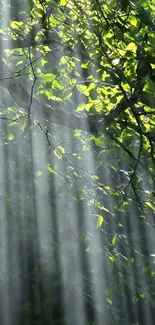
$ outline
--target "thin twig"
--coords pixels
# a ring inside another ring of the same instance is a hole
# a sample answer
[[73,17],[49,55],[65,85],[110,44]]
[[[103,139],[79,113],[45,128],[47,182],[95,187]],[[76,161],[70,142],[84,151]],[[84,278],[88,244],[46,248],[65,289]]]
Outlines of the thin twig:
[[31,68],[33,75],[34,78],[33,81],[31,88],[30,96],[30,100],[28,110],[28,116],[30,116],[31,107],[33,99],[33,95],[35,84],[37,79],[34,69],[33,64],[31,59],[31,55],[30,46],[28,49],[29,57],[29,59],[31,67]]

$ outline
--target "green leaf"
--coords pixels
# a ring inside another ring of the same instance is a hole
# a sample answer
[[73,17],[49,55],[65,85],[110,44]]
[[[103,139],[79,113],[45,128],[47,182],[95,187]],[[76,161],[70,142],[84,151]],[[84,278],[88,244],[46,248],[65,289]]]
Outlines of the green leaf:
[[43,59],[40,60],[42,61],[40,61],[42,66],[45,66],[43,65],[48,64],[48,61]]
[[19,60],[16,64],[16,66],[23,64],[24,62],[22,59],[20,62]]
[[62,159],[62,154],[57,151],[59,150],[54,150],[54,151],[55,156],[59,159]]
[[64,65],[65,64],[70,61],[70,58],[67,56],[63,56],[60,60],[60,64]]
[[112,242],[112,243],[113,248],[116,244],[117,240],[117,234],[113,237]]
[[52,83],[52,88],[61,89],[59,90],[63,89],[63,87],[55,78]]
[[11,21],[10,25],[12,29],[20,29],[20,28],[23,24],[23,22],[21,21]]
[[54,80],[55,76],[54,74],[50,73],[46,73],[44,74],[40,74],[40,78],[45,81],[50,83],[51,82]]
[[134,42],[130,42],[132,43],[128,44],[127,48],[126,46],[126,51],[131,51],[135,53],[136,53],[137,47],[135,43]]
[[101,147],[103,146],[103,138],[101,137],[96,138],[94,139],[96,146]]
[[10,126],[14,126],[19,122],[15,121],[13,122],[12,122],[8,125]]
[[104,221],[104,220],[103,216],[99,215],[97,217],[97,225],[99,229],[102,225]]
[[60,0],[60,6],[65,6],[66,5],[68,0]]
[[84,69],[88,68],[89,63],[87,61],[86,63],[82,63],[81,66],[81,68],[85,68]]
[[6,138],[11,141],[15,138],[15,135],[14,134],[11,134]]
[[114,263],[115,263],[116,259],[116,257],[114,256],[108,256],[111,262]]
[[118,223],[118,227],[122,227],[124,226],[120,223]]
[[142,298],[146,297],[145,296],[145,292],[143,292],[143,291],[140,287],[138,290],[138,295]]
[[78,89],[83,93],[89,88],[85,85],[77,85],[77,89]]
[[15,113],[16,111],[16,109],[12,107],[8,107],[7,110],[8,112],[12,112]]
[[132,25],[136,27],[137,25],[137,20],[135,16],[131,16],[129,19],[131,24]]
[[74,133],[75,138],[76,137],[80,137],[81,133],[81,131],[79,130],[75,130]]
[[105,38],[111,38],[115,35],[111,32],[108,32],[105,36]]
[[65,150],[62,146],[58,146],[57,149],[61,154],[65,154]]
[[155,207],[151,202],[147,201],[145,202],[145,206],[149,207],[150,209],[155,211]]
[[83,111],[85,109],[85,105],[87,105],[83,102],[81,103],[77,106],[77,111]]
[[110,288],[106,288],[108,289],[105,289],[105,294],[107,298],[106,297],[107,303],[108,301],[111,306],[112,304],[112,290]]
[[58,174],[48,163],[47,167],[47,171],[53,174],[58,175]]
[[111,305],[112,305],[112,299],[108,298],[107,298],[107,302]]
[[36,176],[40,176],[44,173],[43,172],[39,170],[39,172],[38,170],[35,174]]
[[104,188],[109,191],[111,190],[110,186],[104,185]]
[[99,176],[97,175],[93,175],[93,178],[98,181],[99,180]]

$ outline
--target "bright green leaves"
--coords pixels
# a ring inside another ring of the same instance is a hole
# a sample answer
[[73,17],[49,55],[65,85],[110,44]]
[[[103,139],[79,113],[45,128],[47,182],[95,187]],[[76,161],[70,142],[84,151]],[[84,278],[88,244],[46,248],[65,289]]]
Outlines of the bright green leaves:
[[50,174],[51,173],[55,175],[58,175],[58,172],[54,169],[48,164],[47,166],[47,170]]
[[57,79],[54,79],[52,83],[52,87],[53,89],[57,89],[62,90],[63,89],[63,85],[60,84]]
[[130,51],[134,53],[136,53],[137,47],[135,43],[133,42],[132,42],[128,44],[125,50],[126,51]]
[[110,288],[106,288],[105,291],[106,299],[109,304],[112,305],[112,290]]
[[119,141],[126,143],[132,142],[131,141],[131,140],[133,136],[130,129],[126,128],[122,131],[120,138],[119,136]]
[[139,288],[138,291],[138,293],[139,297],[144,298],[145,298],[145,292],[141,289],[143,288]]
[[85,102],[80,103],[77,107],[77,111],[83,111],[84,110],[86,105]]
[[76,87],[85,97],[86,98],[86,102],[84,102],[80,103],[77,107],[77,111],[81,111],[85,109],[86,111],[91,112],[92,109],[96,110],[101,108],[101,102],[98,96],[97,90],[95,82],[89,82],[89,79],[88,82],[85,83],[85,85],[79,83]]
[[40,19],[43,15],[45,11],[45,6],[42,5],[41,2],[35,1],[37,0],[32,0],[34,4],[34,6],[32,10],[31,11],[31,15],[33,15],[33,18],[37,19],[39,17]]
[[19,60],[16,64],[16,66],[21,65],[23,65],[24,61],[22,59],[20,62]]
[[112,239],[112,246],[114,247],[116,245],[117,239],[117,233]]
[[103,216],[102,215],[98,215],[97,218],[97,224],[98,228],[102,227],[104,220]]
[[80,137],[81,135],[81,131],[79,130],[75,130],[73,135],[76,137]]
[[12,29],[20,30],[23,25],[23,22],[21,21],[11,21],[10,25]]
[[95,83],[94,82],[90,82],[90,84],[88,81],[87,85],[82,85],[78,84],[77,86],[77,90],[78,89],[87,97],[89,97],[90,93],[90,91],[96,87]]
[[131,24],[132,25],[136,27],[137,27],[138,22],[136,17],[135,16],[131,16],[130,15],[129,20]]
[[113,263],[117,262],[116,261],[116,257],[113,255],[108,255],[109,260]]
[[58,145],[57,150],[60,152],[58,153],[65,154],[65,150],[64,147],[60,146],[59,147]]
[[64,154],[65,154],[65,150],[62,146],[58,146],[54,151],[55,154],[58,159],[62,159]]
[[19,35],[24,32],[26,32],[26,28],[27,30],[26,26],[24,29],[24,23],[21,21],[11,21],[10,23],[10,27],[12,34],[11,32],[12,36],[12,40],[13,38],[14,40],[19,38]]
[[155,211],[155,204],[149,201],[146,201],[145,204],[145,206],[151,209],[151,210]]
[[40,77],[44,82],[48,83],[52,83],[56,76],[54,74],[50,73],[42,73],[44,74],[40,74]]
[[15,137],[15,135],[13,134],[8,134],[10,135],[6,138],[10,141],[12,141]]
[[60,92],[64,87],[61,83],[57,78],[55,74],[49,73],[41,73],[40,75],[41,83],[39,89],[39,93],[43,95],[48,98],[48,100],[52,99],[59,102],[63,100],[62,99],[59,94],[61,94]]
[[17,121],[12,121],[14,122],[9,123],[9,126],[13,126],[17,125]]
[[55,155],[58,159],[62,159],[63,158],[65,153],[65,149],[61,146],[56,147],[58,148],[54,148],[54,153]]
[[72,63],[71,62],[69,56],[63,56],[60,60],[59,66],[60,65],[66,65],[64,64],[68,63],[68,65]]
[[102,136],[97,138],[95,137],[94,136],[95,145],[98,147],[102,147],[104,143],[103,137]]

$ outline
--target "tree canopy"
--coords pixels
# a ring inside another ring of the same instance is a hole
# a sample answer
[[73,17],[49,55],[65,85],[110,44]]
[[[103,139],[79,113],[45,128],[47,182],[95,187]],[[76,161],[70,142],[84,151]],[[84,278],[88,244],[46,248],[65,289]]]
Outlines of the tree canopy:
[[[2,303],[0,310],[3,325],[88,324],[127,325],[152,323],[155,316],[154,262],[155,250],[154,224],[155,211],[155,0],[140,1],[120,0],[14,0],[2,2],[0,8],[0,36],[1,48],[0,63],[1,67],[0,78],[0,111],[1,138],[0,142],[1,194],[1,238],[3,267],[0,271],[0,281],[2,288],[2,295],[9,303]],[[18,286],[18,294],[15,298],[16,307],[11,307],[10,318],[3,314],[4,305],[10,306],[13,299],[13,292]],[[81,298],[85,319],[78,312]],[[60,299],[63,294],[66,308]],[[7,249],[7,261],[3,256]]]

